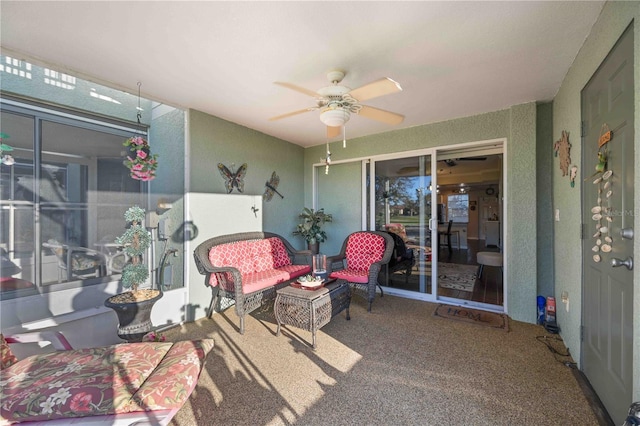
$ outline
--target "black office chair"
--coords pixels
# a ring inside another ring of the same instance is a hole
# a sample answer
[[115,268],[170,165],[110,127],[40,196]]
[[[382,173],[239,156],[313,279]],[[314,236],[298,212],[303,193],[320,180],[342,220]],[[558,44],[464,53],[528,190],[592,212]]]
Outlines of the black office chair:
[[439,233],[439,243],[440,247],[442,244],[442,236],[446,237],[447,245],[449,253],[452,253],[452,248],[451,237],[452,233],[451,232],[453,220],[449,220],[446,233],[445,232],[441,233]]

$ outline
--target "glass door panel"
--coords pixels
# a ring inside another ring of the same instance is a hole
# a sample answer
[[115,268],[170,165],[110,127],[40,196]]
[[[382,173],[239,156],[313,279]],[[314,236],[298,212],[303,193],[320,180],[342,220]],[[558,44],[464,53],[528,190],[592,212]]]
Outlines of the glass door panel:
[[31,293],[34,289],[35,277],[35,252],[34,247],[35,235],[34,231],[36,222],[34,214],[34,136],[35,120],[31,117],[1,111],[0,116],[2,127],[2,143],[8,145],[12,150],[4,151],[0,168],[0,248],[1,264],[0,273],[3,283],[0,287],[0,296],[11,291]]
[[[400,236],[409,252],[404,254],[400,252],[395,254],[389,265],[389,274],[383,273],[384,285],[401,290],[433,295],[431,282],[432,278],[431,262],[432,256],[432,242],[430,226],[432,210],[431,155],[420,155],[411,157],[374,161],[372,169],[375,175],[374,202],[371,229],[395,233]],[[407,258],[412,255],[413,261]]]

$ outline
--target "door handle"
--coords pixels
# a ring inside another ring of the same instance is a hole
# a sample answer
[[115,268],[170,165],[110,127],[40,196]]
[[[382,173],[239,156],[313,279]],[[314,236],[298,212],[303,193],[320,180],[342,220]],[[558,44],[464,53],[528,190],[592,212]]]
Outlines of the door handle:
[[633,270],[633,259],[630,255],[627,259],[623,260],[622,260],[618,258],[612,258],[611,261],[611,266],[614,267],[624,266],[629,270]]
[[627,239],[632,240],[634,236],[634,233],[633,228],[625,228],[620,230],[620,235],[623,239]]

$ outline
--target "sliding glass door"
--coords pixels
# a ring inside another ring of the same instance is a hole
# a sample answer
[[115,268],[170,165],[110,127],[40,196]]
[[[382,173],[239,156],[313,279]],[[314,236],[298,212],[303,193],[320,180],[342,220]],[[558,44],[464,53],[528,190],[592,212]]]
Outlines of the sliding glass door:
[[501,253],[504,237],[502,216],[503,204],[503,140],[492,140],[441,148],[434,148],[384,155],[332,164],[328,175],[324,165],[317,164],[313,176],[314,206],[335,215],[336,220],[327,227],[328,240],[322,244],[321,250],[327,254],[337,253],[346,235],[358,229],[382,231],[392,233],[397,248],[389,264],[380,271],[379,283],[386,293],[428,301],[438,301],[500,311],[505,304],[504,279],[501,268],[484,268],[481,275],[477,258],[478,253],[486,251]]
[[381,159],[371,162],[370,169],[369,190],[371,204],[369,229],[390,232],[400,237],[401,241],[396,242],[396,247],[404,245],[406,251],[401,250],[396,252],[389,265],[389,271],[381,273],[383,284],[393,293],[418,293],[424,295],[425,300],[435,298],[435,293],[432,286],[432,260],[436,259],[437,241],[433,246],[432,230],[436,228],[432,219],[437,213],[435,193],[432,181],[432,155],[426,154],[402,158]]

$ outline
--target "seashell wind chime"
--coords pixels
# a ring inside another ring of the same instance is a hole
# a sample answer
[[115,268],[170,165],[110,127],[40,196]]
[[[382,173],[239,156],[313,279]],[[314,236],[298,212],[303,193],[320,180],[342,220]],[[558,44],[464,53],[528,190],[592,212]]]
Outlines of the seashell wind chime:
[[[595,167],[595,172],[592,176],[598,176],[592,181],[597,188],[598,193],[597,198],[597,204],[591,210],[592,216],[592,220],[596,222],[594,237],[596,244],[592,247],[594,263],[601,262],[602,258],[599,252],[608,253],[612,251],[613,239],[611,236],[613,221],[612,197],[613,191],[612,185],[613,181],[613,171],[607,168],[607,150],[598,150],[598,162]],[[599,149],[611,139],[611,131],[607,131],[599,138]],[[606,124],[602,127],[605,128]]]

